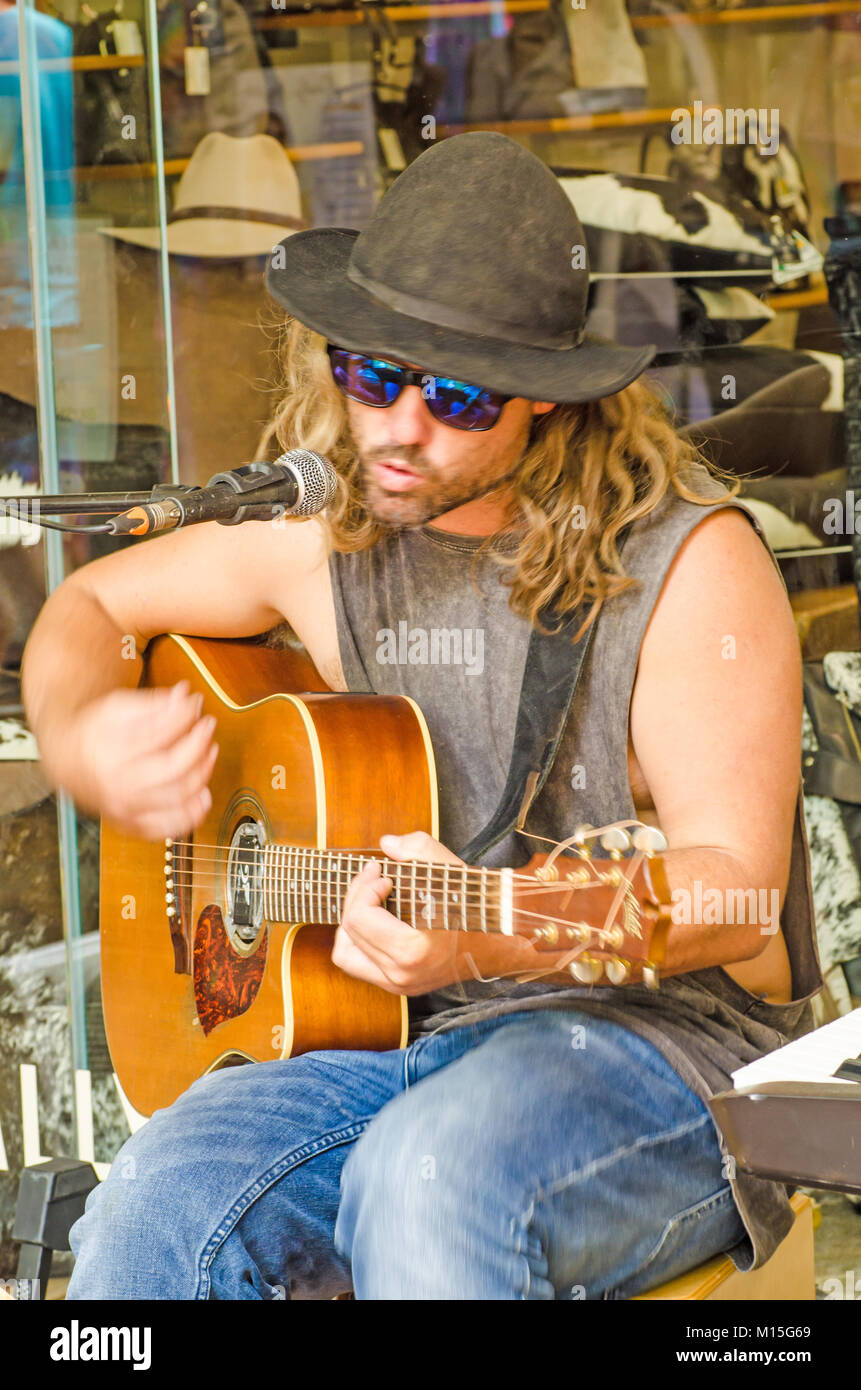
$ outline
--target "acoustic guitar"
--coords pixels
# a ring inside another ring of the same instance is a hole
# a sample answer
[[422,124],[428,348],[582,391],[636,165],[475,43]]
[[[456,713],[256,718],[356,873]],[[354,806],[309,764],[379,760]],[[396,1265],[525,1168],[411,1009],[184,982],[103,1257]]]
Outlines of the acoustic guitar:
[[408,697],[331,693],[304,652],[240,642],[169,635],[149,643],[142,683],[165,688],[184,678],[203,695],[203,712],[216,715],[219,753],[211,783],[212,807],[204,822],[182,839],[151,842],[129,837],[103,821],[101,841],[100,912],[104,1017],[113,1064],[131,1104],[144,1115],[169,1104],[197,1078],[218,1066],[282,1058],[320,1048],[384,1050],[405,1044],[407,1000],[349,976],[331,963],[332,941],[348,884],[368,858],[376,858],[394,884],[386,906],[412,928],[522,935],[544,950],[571,950],[570,969],[577,980],[620,984],[632,976],[653,983],[664,958],[671,914],[658,830],[644,826],[604,828],[602,857],[591,857],[591,826],[517,870],[393,862],[376,849],[380,834],[425,830],[438,838],[437,782],[430,736],[419,707]]

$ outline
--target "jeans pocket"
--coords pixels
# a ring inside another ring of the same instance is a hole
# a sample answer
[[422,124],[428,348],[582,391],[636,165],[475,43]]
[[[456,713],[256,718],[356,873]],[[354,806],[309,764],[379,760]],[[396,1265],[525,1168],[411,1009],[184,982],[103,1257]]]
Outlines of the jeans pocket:
[[604,1294],[605,1299],[628,1299],[676,1277],[738,1244],[745,1237],[745,1228],[737,1211],[730,1186],[725,1187],[683,1210],[668,1220],[651,1251],[635,1273]]

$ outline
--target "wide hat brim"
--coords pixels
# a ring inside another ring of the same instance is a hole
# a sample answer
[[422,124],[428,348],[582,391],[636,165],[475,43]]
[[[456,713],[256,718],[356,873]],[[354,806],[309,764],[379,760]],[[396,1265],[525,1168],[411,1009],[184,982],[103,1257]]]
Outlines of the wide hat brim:
[[[222,219],[215,217],[198,217],[168,225],[165,238],[167,250],[171,255],[218,259],[270,256],[280,236],[286,239],[296,234],[274,224]],[[160,227],[123,228],[100,228],[103,234],[119,241],[155,250],[161,249],[162,233]]]
[[267,267],[266,284],[270,293],[292,316],[333,343],[355,351],[416,364],[417,368],[467,381],[507,395],[563,403],[583,403],[619,392],[640,376],[655,356],[655,347],[628,348],[586,332],[577,347],[559,349],[530,346],[503,339],[455,330],[397,311],[348,278],[349,260],[359,231],[333,228],[303,230],[285,239]]

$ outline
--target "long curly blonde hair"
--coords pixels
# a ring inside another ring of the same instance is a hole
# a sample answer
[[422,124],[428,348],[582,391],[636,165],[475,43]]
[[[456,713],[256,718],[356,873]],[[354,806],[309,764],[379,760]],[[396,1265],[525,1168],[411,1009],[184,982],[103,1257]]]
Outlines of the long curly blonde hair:
[[[683,499],[705,506],[715,505],[724,495],[706,497],[685,481],[685,471],[698,462],[733,495],[739,490],[739,481],[706,461],[698,448],[677,433],[660,399],[641,379],[616,394],[582,405],[562,404],[535,418],[512,485],[514,506],[525,526],[517,548],[498,557],[509,568],[510,608],[540,628],[540,613],[551,601],[559,618],[585,603],[590,605],[578,638],[596,617],[604,601],[638,584],[624,570],[618,548],[620,534],[629,524],[653,511],[671,487]],[[361,465],[349,427],[344,397],[332,379],[324,338],[294,319],[280,328],[278,345],[284,394],[261,437],[259,458],[275,449],[306,448],[328,456],[340,478],[336,494],[323,519],[332,548],[345,553],[367,549],[390,532],[367,512],[361,489]]]

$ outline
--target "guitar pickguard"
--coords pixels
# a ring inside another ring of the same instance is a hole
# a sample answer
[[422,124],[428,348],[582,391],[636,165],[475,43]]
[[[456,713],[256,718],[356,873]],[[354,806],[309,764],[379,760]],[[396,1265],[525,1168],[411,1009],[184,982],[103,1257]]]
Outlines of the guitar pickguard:
[[193,984],[196,1009],[204,1035],[208,1035],[220,1024],[246,1012],[254,1002],[263,977],[269,935],[264,930],[256,951],[250,956],[240,956],[231,944],[220,908],[213,903],[203,910],[196,925],[193,949]]

